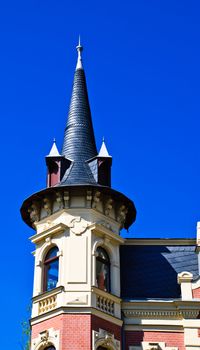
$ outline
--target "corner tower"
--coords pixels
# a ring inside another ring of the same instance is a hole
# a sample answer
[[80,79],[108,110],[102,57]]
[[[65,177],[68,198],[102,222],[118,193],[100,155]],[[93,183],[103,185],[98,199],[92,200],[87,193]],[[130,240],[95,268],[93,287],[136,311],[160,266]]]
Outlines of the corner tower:
[[31,322],[31,350],[54,349],[58,350],[99,349],[121,349],[121,326],[122,328],[120,289],[120,270],[119,247],[124,241],[120,234],[122,228],[127,228],[135,221],[136,213],[134,203],[125,196],[111,188],[111,170],[112,158],[108,153],[104,140],[99,153],[97,152],[88,97],[85,74],[82,63],[82,47],[79,40],[77,48],[78,56],[67,123],[65,128],[63,145],[61,153],[57,149],[55,141],[49,154],[46,158],[47,172],[47,187],[25,200],[21,208],[22,219],[36,231],[31,239],[35,246],[35,261],[33,299]]

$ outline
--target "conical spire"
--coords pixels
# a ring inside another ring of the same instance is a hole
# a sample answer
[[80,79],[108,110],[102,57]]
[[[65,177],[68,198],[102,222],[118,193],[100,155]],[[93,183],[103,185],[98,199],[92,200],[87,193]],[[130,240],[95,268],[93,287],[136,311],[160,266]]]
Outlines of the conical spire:
[[[67,180],[76,183],[94,182],[88,166],[84,163],[88,160],[96,156],[97,152],[93,128],[91,114],[88,97],[86,81],[82,63],[81,53],[83,49],[79,41],[77,48],[78,54],[77,66],[76,67],[73,84],[72,93],[67,124],[65,130],[63,146],[62,151],[62,155],[73,161],[73,168],[68,175]],[[62,179],[66,182],[66,176]],[[73,178],[71,177],[73,172]],[[77,173],[77,178],[75,179],[76,175]]]

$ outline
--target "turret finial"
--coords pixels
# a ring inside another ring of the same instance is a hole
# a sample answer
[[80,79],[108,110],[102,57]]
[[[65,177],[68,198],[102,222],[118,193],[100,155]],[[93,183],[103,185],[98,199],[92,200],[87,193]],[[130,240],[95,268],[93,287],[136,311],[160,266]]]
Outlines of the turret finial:
[[78,53],[78,57],[77,61],[76,70],[79,69],[83,69],[82,62],[81,52],[83,51],[83,47],[81,45],[80,34],[79,36],[79,41],[77,46],[76,47]]

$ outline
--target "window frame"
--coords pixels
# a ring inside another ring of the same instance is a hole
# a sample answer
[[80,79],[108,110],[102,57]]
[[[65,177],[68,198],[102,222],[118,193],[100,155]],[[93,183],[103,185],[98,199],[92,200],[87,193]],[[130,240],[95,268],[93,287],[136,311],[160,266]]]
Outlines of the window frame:
[[[52,288],[48,290],[47,289],[47,282],[48,280],[47,275],[48,271],[48,267],[51,262],[58,261],[58,280],[59,278],[59,258],[58,254],[59,250],[57,246],[55,245],[54,245],[46,252],[45,257],[43,263],[43,287],[42,289],[44,293],[47,292],[48,292],[55,288]],[[48,259],[47,260],[47,256],[51,251],[52,250],[56,248],[57,250],[56,255]]]
[[[107,251],[104,247],[100,246],[98,246],[96,250],[96,280],[97,288],[104,291],[108,293],[111,293],[111,264],[110,257]],[[97,261],[98,261],[108,267],[108,288],[106,290],[99,287],[97,280]],[[105,254],[107,259],[106,260],[99,256],[98,251],[101,249]]]

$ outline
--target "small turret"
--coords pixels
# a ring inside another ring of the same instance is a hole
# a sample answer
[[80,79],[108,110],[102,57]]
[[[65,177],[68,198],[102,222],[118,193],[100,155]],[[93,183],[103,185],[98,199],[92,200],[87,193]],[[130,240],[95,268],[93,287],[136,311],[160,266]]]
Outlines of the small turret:
[[59,184],[66,170],[70,165],[70,163],[66,158],[61,155],[60,154],[57,148],[55,139],[54,139],[52,147],[49,154],[45,157],[46,161],[47,169],[47,187],[51,187],[55,186]]
[[107,150],[104,138],[103,139],[102,144],[99,153],[95,158],[88,161],[88,164],[95,179],[95,180],[99,185],[111,187],[111,172],[112,158],[109,154]]

